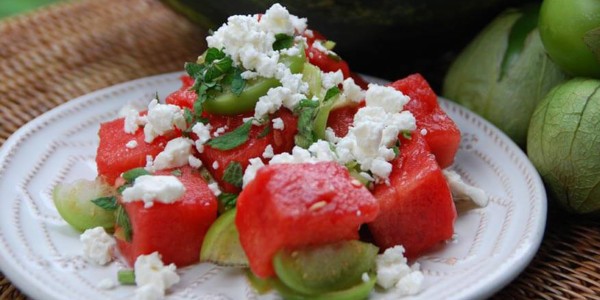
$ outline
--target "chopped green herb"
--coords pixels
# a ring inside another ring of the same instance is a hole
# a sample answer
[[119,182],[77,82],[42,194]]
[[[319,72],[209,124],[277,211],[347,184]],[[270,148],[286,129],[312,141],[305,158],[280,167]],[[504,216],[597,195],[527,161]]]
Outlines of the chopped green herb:
[[205,64],[209,64],[216,60],[218,60],[223,58],[227,55],[224,52],[216,48],[208,48],[206,52],[205,59]]
[[128,269],[122,269],[124,270],[119,270],[117,274],[117,278],[119,283],[125,285],[134,285],[136,284],[135,279],[135,274],[134,270]]
[[323,100],[323,102],[327,102],[328,101],[334,97],[340,94],[341,93],[340,89],[336,86],[337,87],[333,87],[329,89],[328,89]]
[[129,217],[127,213],[122,205],[118,205],[116,213],[116,224],[123,229],[124,237],[127,242],[131,242],[133,232]]
[[110,196],[108,197],[102,197],[91,200],[94,204],[106,210],[112,211],[117,209],[117,198],[114,196]]
[[412,137],[412,132],[407,130],[403,131],[401,133],[403,137],[410,140]]
[[225,134],[214,138],[210,140],[206,143],[213,148],[220,150],[228,150],[233,149],[243,144],[247,141],[249,137],[249,133],[252,125],[252,120],[249,120],[234,130],[229,132]]
[[313,131],[314,123],[314,119],[316,112],[317,108],[313,107],[305,107],[300,109],[298,116],[298,132],[295,137],[295,144],[303,148],[307,148],[317,140]]
[[131,183],[127,183],[122,185],[117,188],[117,192],[120,194],[122,194],[125,189],[132,186],[132,184]]
[[203,75],[204,69],[203,65],[200,65],[196,63],[192,63],[188,62],[184,65],[186,72],[190,77],[195,78],[196,78]]
[[222,179],[226,182],[231,184],[237,187],[241,187],[242,185],[243,170],[241,165],[239,162],[233,161],[227,165],[227,166],[224,172],[223,177]]
[[122,175],[123,179],[127,180],[126,181],[126,182],[131,183],[138,177],[144,175],[150,175],[150,173],[143,168],[139,167],[141,168],[135,168],[125,172]]
[[245,87],[246,81],[242,78],[241,74],[242,72],[239,68],[235,68],[233,71],[231,85],[231,90],[237,97],[241,94]]
[[177,170],[174,170],[170,173],[174,176],[175,176],[179,177],[182,176],[182,171],[179,169],[175,169]]
[[226,211],[235,208],[238,196],[237,194],[229,193],[222,193],[218,196],[218,200],[220,204],[223,209],[223,211]]
[[394,153],[394,157],[397,158],[400,153],[399,147],[396,145],[397,146],[393,146],[392,149]]
[[273,50],[280,50],[289,48],[293,46],[294,44],[294,40],[293,36],[292,36],[282,33],[275,35],[275,41],[273,44]]
[[184,107],[184,117],[188,125],[192,125],[193,122],[194,124],[194,115],[190,109],[186,107],[185,109]]

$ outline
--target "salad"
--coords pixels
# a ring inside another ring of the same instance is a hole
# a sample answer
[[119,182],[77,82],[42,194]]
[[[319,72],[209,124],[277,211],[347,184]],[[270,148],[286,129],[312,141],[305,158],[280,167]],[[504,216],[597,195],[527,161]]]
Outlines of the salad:
[[[203,263],[246,268],[248,279],[260,293],[274,290],[287,299],[364,299],[375,289],[394,289],[405,295],[419,293],[423,279],[418,263],[408,263],[452,238],[457,214],[455,201],[466,200],[478,207],[487,205],[486,193],[464,183],[456,173],[446,169],[452,164],[461,138],[458,128],[437,103],[437,97],[421,74],[414,74],[385,86],[365,82],[333,51],[335,43],[307,27],[307,20],[290,14],[286,8],[276,3],[261,15],[233,16],[207,38],[208,49],[194,62],[186,63],[181,88],[161,99],[158,94],[141,111],[127,104],[120,112],[118,118],[100,125],[96,160],[98,175],[94,181],[81,180],[57,185],[52,195],[57,209],[66,222],[81,232],[85,258],[102,266],[118,258],[131,267],[117,273],[120,284],[136,284],[136,299],[159,299],[180,281],[177,268]],[[105,288],[115,288],[115,283],[105,279],[98,284]]]

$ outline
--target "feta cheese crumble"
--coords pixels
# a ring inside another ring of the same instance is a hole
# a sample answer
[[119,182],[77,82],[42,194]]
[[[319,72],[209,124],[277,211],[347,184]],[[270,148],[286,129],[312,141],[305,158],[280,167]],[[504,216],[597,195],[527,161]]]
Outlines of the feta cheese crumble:
[[165,266],[161,260],[160,254],[156,251],[148,255],[140,255],[136,260],[134,265],[135,279],[137,287],[135,294],[136,299],[161,299],[165,296],[167,288],[168,289],[180,281],[180,277],[176,272],[176,266],[172,264]]
[[392,169],[392,165],[388,162],[395,158],[394,146],[400,133],[404,131],[411,131],[416,129],[416,121],[413,115],[408,111],[402,111],[404,105],[409,101],[408,97],[393,88],[370,84],[365,96],[366,106],[358,110],[354,117],[353,123],[346,136],[341,138],[336,144],[336,150],[339,161],[343,164],[356,160],[360,165],[362,171],[370,171],[374,176],[375,182],[386,181]]
[[489,199],[488,195],[481,189],[468,184],[464,182],[459,174],[454,171],[446,169],[442,171],[450,187],[452,194],[452,196],[455,202],[464,201],[469,201],[477,207],[484,207],[488,205]]
[[146,116],[146,123],[144,127],[145,141],[147,143],[151,143],[157,136],[161,136],[170,131],[175,127],[182,130],[186,128],[186,123],[183,110],[179,106],[168,104],[159,104],[157,99],[153,99],[148,106],[148,112]]
[[272,120],[273,125],[273,129],[279,130],[283,130],[285,127],[283,120],[280,118],[276,118]]
[[168,175],[142,175],[135,179],[133,186],[127,188],[123,191],[122,196],[123,202],[127,203],[135,201],[143,201],[145,209],[152,207],[155,201],[168,204],[177,201],[185,192],[185,187],[179,180],[177,177]]
[[208,187],[215,196],[218,197],[222,193],[217,183],[216,182],[212,182],[208,184]]
[[80,235],[80,240],[83,245],[83,256],[86,260],[99,265],[104,265],[112,261],[114,257],[114,247],[116,246],[116,242],[112,236],[106,233],[103,227],[98,226],[92,229],[88,229]]
[[180,137],[170,140],[167,144],[165,149],[156,156],[153,163],[154,170],[160,170],[180,167],[188,164],[194,142],[190,138]]
[[424,278],[423,273],[419,270],[420,266],[417,262],[411,267],[407,265],[407,260],[404,256],[405,250],[403,246],[396,246],[391,248],[386,249],[383,254],[378,255],[376,259],[377,279],[377,285],[385,289],[394,288],[398,294],[403,296],[408,295],[414,295],[420,291]]
[[131,149],[137,148],[138,144],[136,140],[131,140],[127,143],[126,144],[126,148]]
[[192,132],[197,135],[197,139],[195,142],[195,146],[197,150],[199,153],[203,153],[204,149],[204,145],[207,141],[211,139],[211,135],[210,131],[212,130],[212,126],[209,124],[204,124],[200,122],[197,122],[192,128]]
[[263,158],[272,158],[274,156],[274,152],[273,148],[270,144],[266,146],[264,151],[262,155]]

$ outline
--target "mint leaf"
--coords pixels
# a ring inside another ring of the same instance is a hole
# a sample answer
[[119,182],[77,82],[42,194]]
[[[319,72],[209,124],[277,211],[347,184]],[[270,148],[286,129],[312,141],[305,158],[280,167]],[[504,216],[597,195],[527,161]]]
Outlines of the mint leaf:
[[340,94],[341,92],[339,88],[337,87],[333,87],[329,89],[328,89],[323,100],[323,102],[326,102],[336,96]]
[[182,176],[182,171],[179,169],[175,169],[177,170],[173,170],[171,173],[173,176],[180,177]]
[[295,144],[303,148],[307,148],[317,140],[313,131],[314,127],[314,116],[315,118],[317,108],[309,106],[300,109],[298,116],[298,132],[294,138],[295,140]]
[[208,64],[209,64],[216,60],[224,58],[226,56],[224,52],[216,48],[208,48],[205,57],[205,63]]
[[127,242],[131,242],[133,232],[130,220],[128,215],[126,211],[122,205],[118,205],[118,207],[116,213],[116,224],[123,229],[124,237]]
[[91,202],[105,210],[112,211],[117,209],[117,198],[114,196],[110,196],[108,197],[102,197],[91,200]]
[[150,173],[143,168],[139,167],[140,168],[135,168],[125,172],[122,175],[123,179],[127,180],[126,181],[126,182],[131,183],[138,177],[144,175],[149,175]]
[[258,138],[263,138],[268,135],[271,131],[271,127],[270,125],[266,125],[265,127],[257,137]]
[[287,35],[283,33],[282,33],[274,35],[276,39],[273,45],[273,50],[280,50],[289,48],[293,46],[294,42],[294,40],[293,36]]
[[253,122],[249,120],[234,130],[229,132],[225,134],[214,138],[210,140],[206,143],[213,148],[220,150],[228,150],[233,149],[243,144],[248,140],[248,136]]
[[204,71],[204,66],[194,63],[186,62],[184,66],[185,69],[187,74],[194,79],[199,77],[202,76],[202,75]]
[[[233,62],[231,58],[225,56],[224,58],[214,61],[214,63],[207,68],[204,76],[204,80],[207,84],[211,82],[229,72],[232,67]],[[208,87],[214,87],[215,82],[213,85],[208,85]]]
[[236,204],[238,196],[237,194],[229,193],[222,193],[217,197],[219,202],[225,211],[229,210],[236,207]]
[[245,79],[243,79],[241,75],[242,71],[238,68],[234,68],[232,75],[231,86],[231,90],[237,97],[241,94],[245,87],[246,82]]
[[224,172],[222,179],[226,182],[231,184],[237,187],[241,187],[242,185],[243,170],[241,165],[239,162],[233,161],[227,165],[227,166]]

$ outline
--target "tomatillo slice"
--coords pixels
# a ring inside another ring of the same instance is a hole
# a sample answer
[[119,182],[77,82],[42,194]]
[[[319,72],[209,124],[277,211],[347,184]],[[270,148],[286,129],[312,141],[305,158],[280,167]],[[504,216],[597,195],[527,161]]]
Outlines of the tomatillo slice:
[[362,273],[367,273],[373,269],[378,251],[377,246],[359,241],[344,241],[322,246],[313,246],[295,250],[280,250],[273,259],[273,264],[278,278],[291,289],[301,294],[314,295],[344,290],[362,282]]
[[[269,89],[282,85],[276,78],[259,78],[247,82],[243,91],[238,95],[234,94],[228,86],[223,87],[224,92],[218,94],[213,97],[206,100],[203,105],[204,110],[210,113],[220,115],[236,115],[254,110],[256,103],[260,97],[267,94]],[[306,59],[303,48],[298,56],[281,56],[280,61],[288,67],[293,74],[302,73]]]
[[201,248],[200,261],[205,262],[210,262],[224,266],[233,266],[248,267],[248,260],[239,240],[239,235],[235,223],[236,208],[224,212],[210,227],[206,234]]
[[82,179],[71,183],[60,184],[55,187],[52,195],[53,201],[61,217],[70,225],[76,229],[83,232],[87,229],[91,229],[100,226],[104,228],[108,231],[112,232],[115,222],[115,211],[113,208],[105,209],[91,201],[97,199],[104,198],[108,199],[116,196],[116,192],[112,186],[103,182],[99,179],[92,181]]
[[271,284],[281,295],[284,299],[289,300],[356,300],[367,299],[369,295],[374,288],[376,283],[376,276],[370,273],[368,281],[362,281],[347,289],[327,293],[307,295],[293,290],[277,279],[269,279]]

